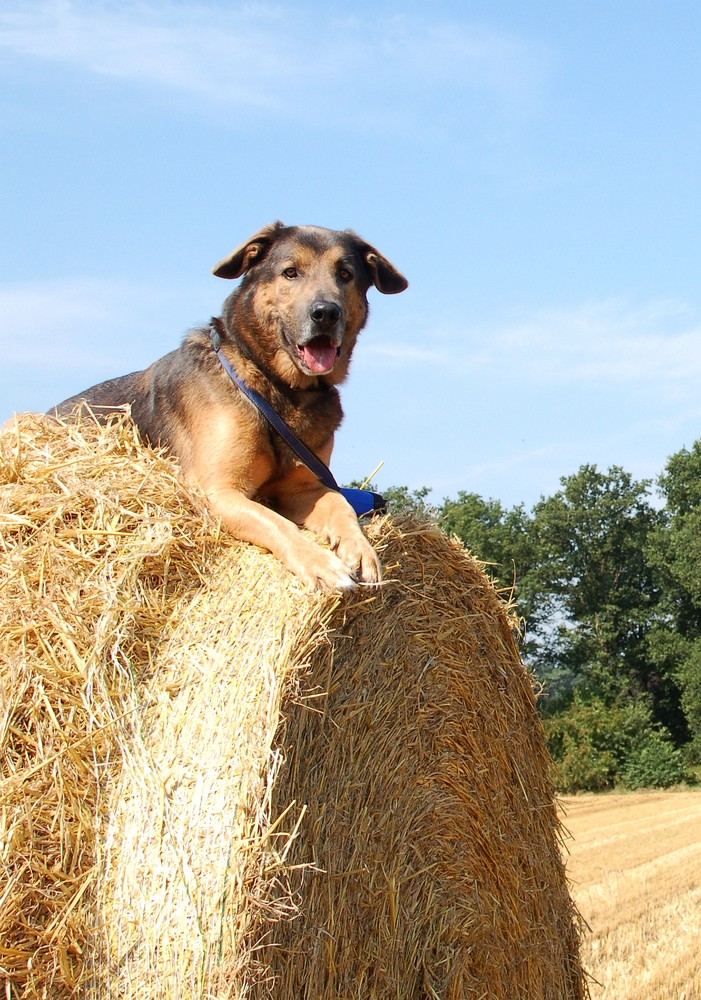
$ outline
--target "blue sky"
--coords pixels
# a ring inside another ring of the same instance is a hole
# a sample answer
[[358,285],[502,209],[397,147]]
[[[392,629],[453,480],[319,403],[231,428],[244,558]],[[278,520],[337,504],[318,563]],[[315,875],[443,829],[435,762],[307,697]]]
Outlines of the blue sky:
[[0,0],[0,423],[15,411],[44,409],[96,381],[144,367],[177,345],[186,330],[216,314],[233,285],[211,276],[211,266],[262,225],[274,220],[354,229],[388,256],[411,280],[408,292],[387,298],[371,290],[371,319],[360,340],[343,398],[346,417],[334,452],[333,469],[342,482],[365,476],[384,460],[379,485],[430,486],[436,501],[464,490],[529,507],[584,463],[622,466],[638,478],[657,476],[668,456],[701,436],[701,5],[682,0],[535,0],[511,2],[236,3],[213,0]]

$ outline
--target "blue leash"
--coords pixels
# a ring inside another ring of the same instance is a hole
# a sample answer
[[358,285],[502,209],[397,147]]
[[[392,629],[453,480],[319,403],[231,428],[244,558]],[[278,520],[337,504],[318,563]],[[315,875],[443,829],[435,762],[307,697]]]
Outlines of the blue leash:
[[361,517],[369,514],[386,512],[387,507],[386,502],[382,496],[371,491],[354,488],[341,488],[328,467],[297,437],[265,397],[244,382],[234,370],[221,349],[221,335],[211,326],[210,333],[212,345],[224,369],[235,384],[257,408],[302,462],[328,488],[343,495],[353,508],[357,516]]

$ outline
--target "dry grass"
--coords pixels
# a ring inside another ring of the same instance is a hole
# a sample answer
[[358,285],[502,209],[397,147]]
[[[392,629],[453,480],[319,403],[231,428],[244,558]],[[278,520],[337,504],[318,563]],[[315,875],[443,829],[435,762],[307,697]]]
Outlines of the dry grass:
[[510,621],[478,563],[436,531],[388,525],[379,537],[384,563],[398,581],[375,598],[347,605],[333,649],[318,650],[304,679],[309,690],[324,692],[320,705],[287,713],[284,744],[290,765],[283,790],[309,807],[305,825],[291,848],[290,862],[303,865],[295,884],[303,905],[297,921],[278,926],[270,964],[278,979],[275,1000],[377,998],[412,1000],[525,997],[558,1000],[583,996],[572,913],[559,870],[549,768],[529,678],[520,662]]
[[152,676],[138,687],[140,729],[121,746],[122,768],[109,787],[103,836],[98,846],[99,878],[97,900],[102,943],[89,995],[96,998],[128,997],[132,1000],[247,997],[256,978],[267,973],[256,957],[261,938],[272,925],[297,913],[287,885],[286,852],[305,808],[286,798],[279,809],[271,809],[271,795],[280,773],[281,755],[275,744],[283,696],[307,662],[311,648],[325,640],[328,619],[337,599],[304,594],[273,559],[249,547],[233,546],[211,560],[209,582],[173,612],[171,624],[155,652]]
[[226,982],[225,996],[238,997],[250,965],[249,930],[258,898],[274,918],[290,904],[277,887],[288,817],[270,818],[270,791],[278,767],[272,744],[279,722],[281,691],[300,663],[304,663],[315,624],[321,641],[335,600],[303,594],[274,559],[219,534],[194,495],[184,492],[172,463],[140,445],[129,422],[120,418],[108,429],[89,422],[64,427],[40,417],[27,417],[0,437],[0,973],[7,997],[196,997]]
[[7,998],[178,1000],[352,1000],[463,1000],[582,1000],[576,917],[566,888],[549,769],[529,678],[520,662],[509,616],[476,561],[430,526],[381,520],[369,529],[392,579],[382,588],[344,597],[307,594],[271,556],[219,535],[194,496],[183,491],[171,462],[140,447],[126,420],[106,429],[89,422],[68,427],[28,417],[0,437],[0,651],[0,982]]
[[135,671],[146,662],[166,623],[174,595],[198,589],[215,536],[203,513],[179,486],[171,464],[143,450],[126,422],[111,430],[89,424],[62,429],[41,418],[27,417],[0,435],[0,866],[0,964],[7,996],[67,997],[84,982],[87,958],[92,952],[94,918],[86,917],[96,882],[96,838],[100,819],[101,777],[108,773],[122,735],[135,725],[133,695]]
[[576,901],[592,932],[584,938],[583,962],[598,983],[592,986],[592,1000],[701,1000],[701,791],[673,791],[618,795],[584,796],[564,799],[565,823],[573,838],[568,844],[570,855],[567,865]]

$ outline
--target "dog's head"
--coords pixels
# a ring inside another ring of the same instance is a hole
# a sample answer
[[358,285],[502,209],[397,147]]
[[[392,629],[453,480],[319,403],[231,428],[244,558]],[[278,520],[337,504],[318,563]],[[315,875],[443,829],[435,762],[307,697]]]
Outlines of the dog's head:
[[290,385],[323,375],[328,383],[340,382],[345,378],[357,335],[366,322],[368,312],[367,291],[372,284],[384,294],[399,293],[407,287],[407,281],[382,254],[351,231],[340,232],[316,227],[287,227],[278,222],[261,230],[215,266],[213,273],[220,277],[233,279],[245,275],[239,290],[227,300],[224,317],[225,325],[247,340],[249,347]]

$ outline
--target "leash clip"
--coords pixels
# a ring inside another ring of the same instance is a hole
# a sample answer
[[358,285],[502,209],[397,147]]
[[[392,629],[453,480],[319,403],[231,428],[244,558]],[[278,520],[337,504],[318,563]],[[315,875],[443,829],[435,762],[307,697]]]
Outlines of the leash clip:
[[212,322],[209,328],[210,339],[214,350],[217,352],[221,349],[221,336]]

